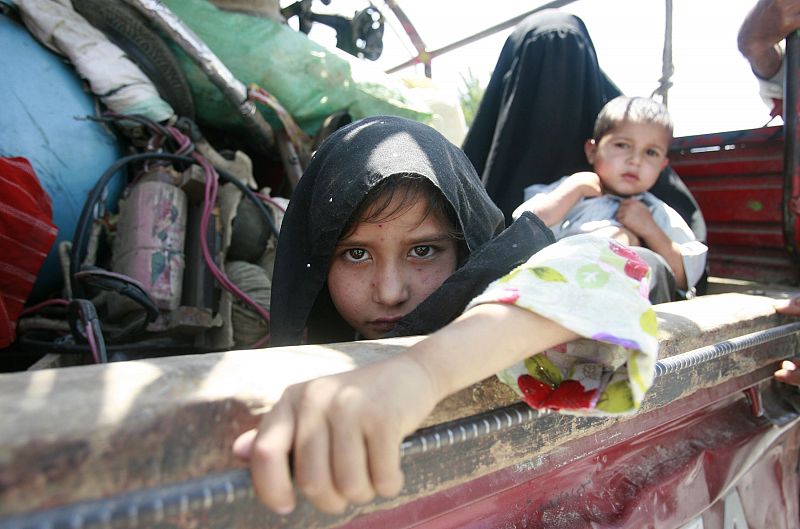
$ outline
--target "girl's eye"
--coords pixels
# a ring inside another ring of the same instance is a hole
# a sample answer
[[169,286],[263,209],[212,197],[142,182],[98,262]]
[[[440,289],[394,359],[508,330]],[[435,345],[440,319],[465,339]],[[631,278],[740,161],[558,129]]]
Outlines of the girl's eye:
[[659,151],[658,151],[654,149],[648,149],[646,152],[647,155],[653,157],[657,157],[660,155]]
[[432,247],[428,245],[422,245],[418,246],[414,246],[412,250],[413,256],[418,257],[426,257],[430,256],[433,251]]
[[626,149],[628,146],[628,144],[623,142],[618,142],[614,144],[616,147],[622,149]]
[[347,249],[344,253],[345,258],[349,261],[356,262],[360,262],[365,260],[369,255],[365,249],[361,248],[350,248],[352,249]]

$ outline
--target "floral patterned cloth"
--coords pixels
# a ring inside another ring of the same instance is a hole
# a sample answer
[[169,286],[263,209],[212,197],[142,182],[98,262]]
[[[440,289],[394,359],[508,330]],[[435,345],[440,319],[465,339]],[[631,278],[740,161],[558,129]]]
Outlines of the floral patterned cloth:
[[546,317],[590,340],[580,339],[537,354],[499,373],[499,379],[510,386],[533,408],[554,410],[575,415],[609,415],[636,412],[652,383],[658,348],[656,315],[648,301],[649,267],[634,251],[613,240],[588,234],[568,237],[538,252],[523,265],[491,284],[484,293],[473,300],[467,308],[484,303],[509,303]]

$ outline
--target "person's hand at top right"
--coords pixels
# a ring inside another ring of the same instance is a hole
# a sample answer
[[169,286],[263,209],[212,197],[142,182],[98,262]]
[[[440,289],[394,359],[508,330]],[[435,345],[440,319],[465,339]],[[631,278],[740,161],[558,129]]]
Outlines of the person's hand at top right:
[[[775,380],[800,387],[800,358],[789,360],[783,360],[781,368],[774,373]],[[783,300],[775,304],[775,310],[779,313],[791,316],[800,316],[800,296],[796,296],[791,298]]]
[[775,379],[781,382],[796,386],[800,386],[800,359],[793,359],[791,360],[785,360],[782,362],[781,369],[777,370],[774,374]]
[[796,296],[791,298],[781,300],[775,303],[775,308],[776,312],[787,315],[792,316],[800,316],[800,296]]
[[767,79],[773,76],[779,71],[784,54],[778,44],[789,34],[800,27],[800,0],[758,0],[741,25],[738,35],[738,46],[740,51],[750,63],[755,74],[762,78]]

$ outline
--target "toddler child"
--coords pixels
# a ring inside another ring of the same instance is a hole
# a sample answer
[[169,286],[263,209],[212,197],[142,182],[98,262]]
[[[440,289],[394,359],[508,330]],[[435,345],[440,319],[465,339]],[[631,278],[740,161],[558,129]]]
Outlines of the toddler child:
[[[672,135],[672,121],[665,106],[649,98],[619,96],[605,105],[596,119],[593,137],[585,142],[584,151],[595,172],[577,172],[549,185],[534,185],[526,189],[526,201],[514,211],[515,219],[525,211],[532,211],[549,226],[557,239],[588,232],[610,237],[636,248],[637,252],[654,268],[653,283],[666,280],[672,282],[683,292],[691,293],[705,270],[707,247],[696,239],[691,229],[674,209],[648,192],[668,163],[667,154]],[[651,302],[674,301],[675,289],[651,283]]]

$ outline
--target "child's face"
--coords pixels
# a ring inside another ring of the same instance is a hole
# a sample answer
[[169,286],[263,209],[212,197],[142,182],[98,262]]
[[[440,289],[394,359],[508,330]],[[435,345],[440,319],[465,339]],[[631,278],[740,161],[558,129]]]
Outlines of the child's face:
[[670,138],[667,130],[657,124],[648,124],[623,122],[606,134],[597,142],[589,139],[584,146],[588,161],[592,164],[604,187],[611,193],[624,196],[629,196],[648,191],[655,183],[659,174],[668,163],[667,154]]
[[[328,288],[333,302],[340,315],[361,335],[368,339],[379,338],[392,329],[400,319],[416,307],[432,293],[455,271],[457,264],[457,241],[451,237],[451,229],[432,213],[424,217],[428,206],[427,200],[420,199],[410,208],[384,221],[376,222],[359,222],[351,233],[337,243],[328,274]],[[399,199],[394,199],[387,208],[391,212]],[[367,211],[365,216],[369,218],[371,212]]]

